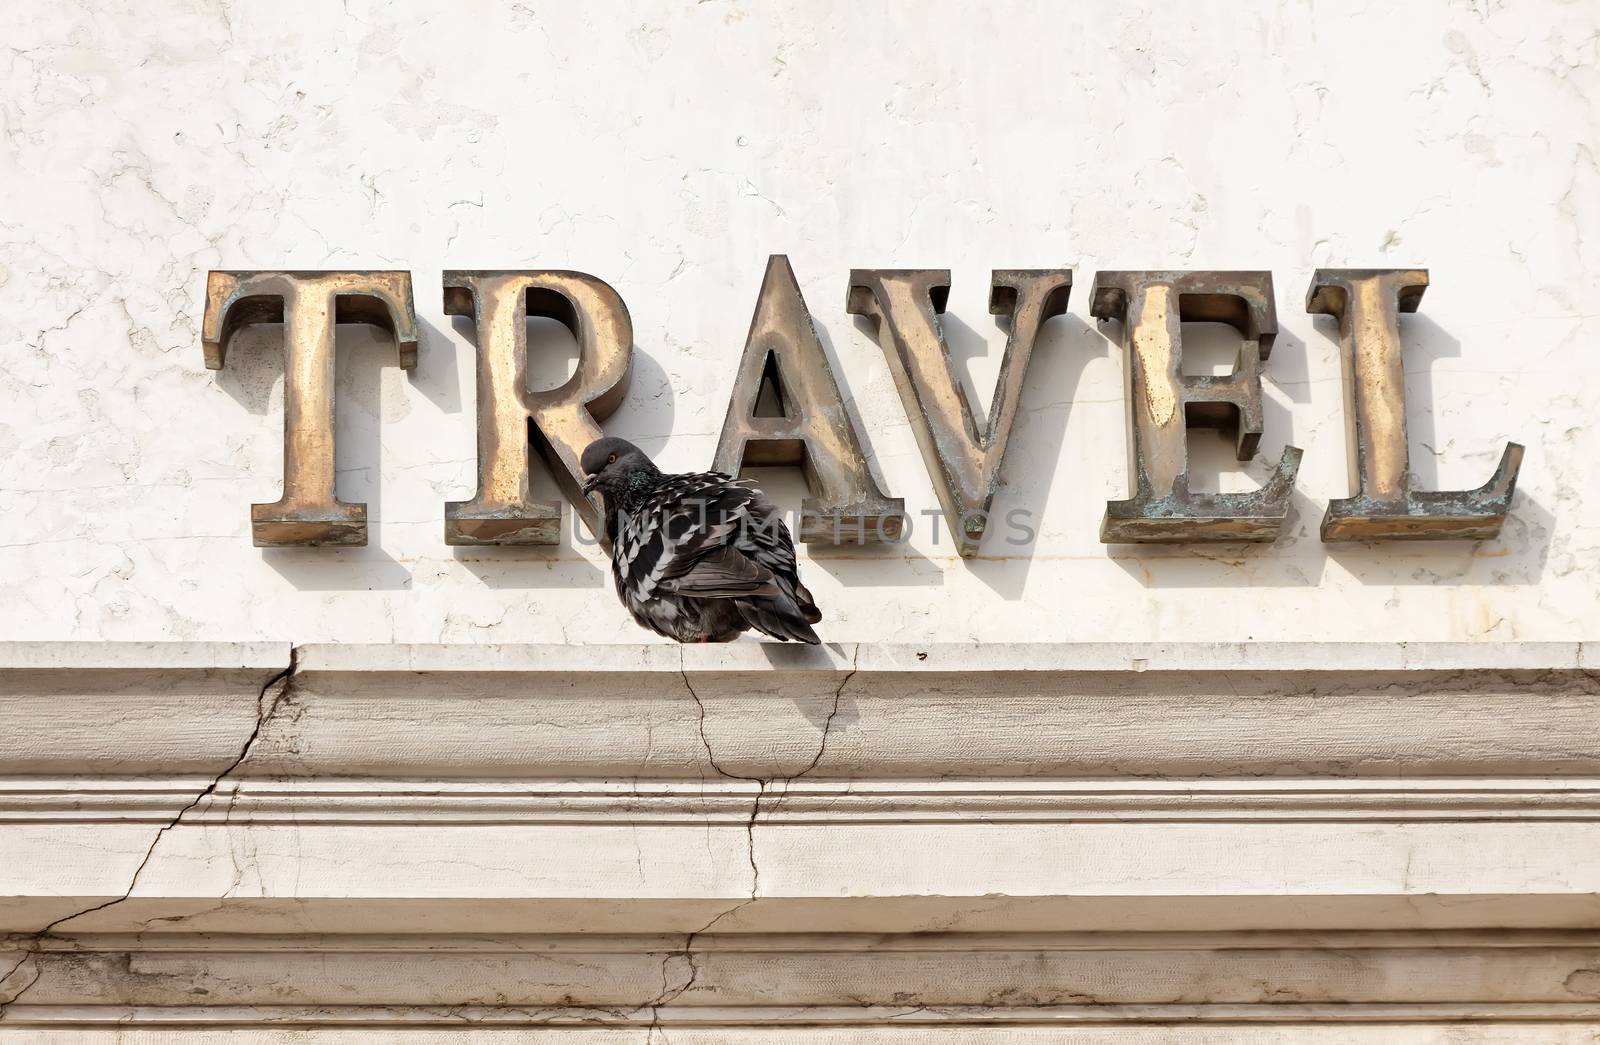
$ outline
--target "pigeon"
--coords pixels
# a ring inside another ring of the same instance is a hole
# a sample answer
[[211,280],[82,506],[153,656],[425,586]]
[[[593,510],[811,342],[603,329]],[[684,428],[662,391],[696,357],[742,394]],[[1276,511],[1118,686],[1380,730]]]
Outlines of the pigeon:
[[773,505],[750,483],[719,472],[664,474],[635,446],[621,438],[603,438],[590,444],[581,455],[584,494],[600,492],[617,596],[640,625],[682,643],[727,642],[751,628],[777,639],[820,644],[812,627],[822,615],[799,578],[792,536]]

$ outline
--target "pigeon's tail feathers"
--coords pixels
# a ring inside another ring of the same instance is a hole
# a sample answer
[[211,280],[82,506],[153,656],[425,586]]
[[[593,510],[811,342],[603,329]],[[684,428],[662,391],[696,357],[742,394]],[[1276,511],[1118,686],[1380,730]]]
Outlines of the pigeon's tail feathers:
[[794,585],[794,599],[806,624],[818,624],[822,619],[821,611],[816,605],[808,589],[797,581]]
[[[750,626],[773,638],[803,642],[814,645],[820,644],[820,639],[809,625],[814,622],[795,600],[786,593],[770,596],[737,599],[736,604],[745,620]],[[815,606],[806,601],[812,613],[816,613]],[[820,613],[814,618],[820,621]]]

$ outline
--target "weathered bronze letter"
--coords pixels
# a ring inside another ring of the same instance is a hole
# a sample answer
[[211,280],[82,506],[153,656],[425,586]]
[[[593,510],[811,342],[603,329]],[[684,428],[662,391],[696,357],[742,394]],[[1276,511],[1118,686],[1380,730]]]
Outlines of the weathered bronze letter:
[[1480,488],[1462,491],[1417,491],[1412,488],[1405,414],[1404,373],[1397,313],[1416,311],[1428,282],[1427,270],[1318,269],[1307,293],[1307,312],[1335,316],[1338,321],[1347,422],[1349,467],[1357,488],[1355,496],[1331,500],[1320,530],[1324,542],[1381,539],[1486,539],[1498,535],[1511,502],[1524,450],[1518,443],[1508,443],[1493,477]]
[[852,270],[846,306],[848,313],[868,317],[874,324],[935,487],[963,556],[976,556],[985,531],[1001,465],[1020,402],[1021,392],[1039,330],[1045,321],[1065,311],[1072,282],[1071,270],[995,270],[992,280],[990,313],[1010,317],[1010,329],[984,434],[978,433],[965,390],[951,372],[946,342],[937,316],[945,311],[950,283],[949,270]]
[[[445,313],[474,317],[477,332],[478,488],[473,500],[446,503],[445,538],[448,545],[521,544],[558,544],[560,539],[561,502],[530,499],[530,440],[591,531],[603,539],[597,504],[582,496],[580,458],[583,448],[603,434],[596,423],[614,412],[626,394],[632,358],[632,324],[624,303],[611,287],[594,276],[570,271],[446,271],[443,276]],[[580,354],[575,374],[557,389],[535,393],[527,391],[527,318],[531,315],[556,319],[566,325],[577,339]]]
[[253,544],[259,547],[332,544],[363,545],[367,544],[366,504],[339,502],[335,490],[335,323],[363,323],[384,327],[396,338],[401,368],[414,369],[417,358],[417,334],[410,272],[400,271],[322,272],[313,271],[211,271],[208,276],[202,338],[207,368],[222,369],[229,339],[238,328],[254,323],[284,323],[286,352],[284,396],[284,494],[276,503],[251,505]]
[[[1277,330],[1270,272],[1125,271],[1097,273],[1092,289],[1091,312],[1095,318],[1122,320],[1129,412],[1130,499],[1108,502],[1101,528],[1101,542],[1271,541],[1276,537],[1286,516],[1302,453],[1300,448],[1285,447],[1275,472],[1262,489],[1251,493],[1199,494],[1189,490],[1186,428],[1191,424],[1225,428],[1236,425],[1236,457],[1247,461],[1256,453],[1263,430],[1261,372]],[[1223,322],[1236,328],[1243,339],[1233,372],[1226,376],[1189,376],[1182,374],[1182,321]]]
[[[812,495],[802,502],[800,540],[810,543],[856,543],[898,539],[903,529],[904,501],[886,496],[869,471],[858,432],[847,414],[838,387],[786,255],[772,255],[768,264],[712,467],[736,476],[742,466],[801,465]],[[765,381],[772,381],[783,411],[781,417],[755,416],[755,407]]]

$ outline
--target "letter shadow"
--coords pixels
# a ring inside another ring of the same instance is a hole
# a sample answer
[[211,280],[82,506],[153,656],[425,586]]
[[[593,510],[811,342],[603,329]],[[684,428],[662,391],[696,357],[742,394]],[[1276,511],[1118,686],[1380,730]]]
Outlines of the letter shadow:
[[[452,557],[490,588],[598,588],[607,584],[607,571],[581,555],[576,546],[596,547],[596,542],[534,448],[534,435],[530,421],[528,444],[531,494],[536,499],[562,503],[561,543],[553,545],[483,545],[451,547]],[[630,439],[652,455],[668,437],[647,434],[672,430],[674,399],[670,379],[659,364],[634,344],[628,393],[623,405],[605,422],[607,433]],[[557,320],[537,316],[528,318],[528,390],[535,392],[559,387],[577,370],[580,348],[572,331]],[[469,317],[452,317],[452,328],[477,350],[476,326]],[[473,451],[476,457],[476,396],[474,392]],[[471,482],[476,486],[476,464]],[[443,504],[439,508],[442,529]]]
[[408,375],[412,386],[443,413],[452,415],[462,413],[462,384],[456,344],[449,333],[419,314],[417,324],[419,339],[419,363]]
[[[913,587],[942,586],[943,570],[906,541],[836,544],[814,543],[804,546],[809,564],[831,575],[846,586]],[[906,499],[913,526],[919,521],[905,493],[891,488],[879,468],[869,426],[865,424],[841,366],[829,331],[813,317],[813,323],[824,353],[835,376],[848,419],[860,436],[867,469],[888,496]],[[745,469],[758,483],[789,520],[797,520],[800,506],[809,491],[799,470],[794,468]],[[857,327],[871,331],[865,320],[857,318]],[[876,348],[875,336],[870,343]]]
[[[1364,584],[1393,585],[1451,584],[1512,586],[1537,584],[1544,573],[1557,525],[1553,513],[1519,488],[1514,496],[1500,535],[1490,540],[1340,542],[1324,546],[1329,556]],[[1415,489],[1440,490],[1439,460],[1443,457],[1436,422],[1435,365],[1442,359],[1461,356],[1461,342],[1424,312],[1399,314],[1406,378],[1406,415],[1409,465]],[[1452,452],[1481,463],[1475,476],[1447,484],[1450,488],[1471,488],[1489,479],[1501,457],[1505,441],[1491,442],[1474,436]],[[1338,340],[1337,323],[1332,317],[1316,316],[1316,325],[1334,341]],[[1537,460],[1530,445],[1523,471]]]
[[[1149,587],[1299,586],[1319,583],[1331,559],[1362,583],[1389,586],[1448,584],[1483,586],[1537,584],[1548,561],[1556,523],[1552,513],[1519,488],[1500,536],[1491,541],[1381,541],[1323,544],[1319,525],[1327,507],[1296,491],[1282,533],[1275,542],[1172,545],[1117,545],[1109,553],[1117,565]],[[1424,314],[1402,314],[1400,321],[1406,356],[1408,449],[1415,483],[1420,490],[1439,488],[1432,367],[1440,359],[1460,355],[1460,342]],[[1246,468],[1263,477],[1285,445],[1293,443],[1291,415],[1270,395],[1265,397],[1266,426],[1261,453]],[[1279,337],[1265,381],[1271,387],[1277,375],[1286,373],[1291,387],[1305,387],[1302,342]],[[1191,431],[1191,461],[1199,461],[1201,485],[1209,481],[1205,463],[1222,460],[1212,448],[1196,453],[1206,434]],[[1486,444],[1471,451],[1484,461],[1481,481],[1488,479],[1503,449],[1503,443]],[[1338,329],[1332,317],[1314,317],[1318,328],[1336,342]],[[1343,428],[1337,431],[1339,457],[1344,457]]]
[[[1081,316],[1070,311],[1051,320],[1040,328],[990,513],[988,529],[978,555],[961,560],[967,571],[1008,601],[1021,600],[1033,562],[1033,542],[1018,543],[1021,533],[1010,524],[1014,512],[1036,536],[1044,527],[1045,509],[1056,479],[1067,422],[1079,384],[1089,361],[1107,354],[1106,340]],[[984,347],[984,337],[948,312],[943,316],[954,368],[963,373],[965,361],[975,355],[954,345]],[[993,398],[981,405],[969,388],[975,419],[983,431]],[[1009,321],[999,316],[996,323],[1003,326]]]
[[[340,324],[335,331],[335,452],[336,492],[341,501],[367,503],[368,544],[355,547],[303,547],[262,549],[263,560],[300,591],[407,590],[413,581],[408,569],[383,550],[382,420],[383,368],[397,366],[393,339],[371,326]],[[245,328],[276,333],[275,342],[248,348],[239,336],[228,350],[228,362],[218,376],[237,370],[235,385],[225,387],[250,410],[264,414],[273,383],[283,374],[282,326],[276,325]],[[260,401],[260,412],[251,404]]]
[[[1279,536],[1272,542],[1199,542],[1179,544],[1107,544],[1107,557],[1147,588],[1305,587],[1320,584],[1328,556],[1317,534],[1322,511],[1297,489],[1291,496],[1288,512]],[[1258,453],[1247,463],[1236,460],[1233,432],[1192,426],[1188,430],[1188,469],[1193,492],[1210,493],[1258,488],[1273,474],[1285,446],[1295,445],[1292,412],[1270,392],[1278,388],[1292,402],[1305,402],[1310,397],[1305,342],[1279,332],[1263,380],[1264,429]],[[1241,341],[1238,332],[1221,323],[1184,323],[1184,374],[1230,373]],[[1121,345],[1124,333],[1121,322],[1107,321],[1101,331],[1108,341]],[[1131,491],[1132,479],[1124,462],[1122,491]]]

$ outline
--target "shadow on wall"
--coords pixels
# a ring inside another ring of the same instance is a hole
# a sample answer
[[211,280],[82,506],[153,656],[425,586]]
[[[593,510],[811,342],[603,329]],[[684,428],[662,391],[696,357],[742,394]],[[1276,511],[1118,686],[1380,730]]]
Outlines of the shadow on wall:
[[[1282,535],[1272,544],[1108,545],[1106,557],[1145,586],[1154,588],[1299,587],[1321,584],[1330,560],[1363,584],[1531,585],[1540,581],[1556,528],[1553,514],[1519,489],[1502,536],[1487,542],[1381,542],[1325,546],[1316,535],[1323,508],[1296,492]],[[457,346],[451,334],[419,318],[419,365],[401,380],[389,336],[359,325],[337,328],[337,396],[348,407],[339,411],[336,459],[340,499],[368,504],[369,542],[365,547],[262,549],[263,560],[300,591],[404,590],[412,586],[410,570],[383,550],[384,526],[426,527],[442,545],[443,495],[430,519],[386,520],[383,505],[383,424],[405,415],[418,394],[444,415],[465,411]],[[1107,356],[1117,334],[1069,313],[1041,328],[1008,455],[1012,461],[1058,461],[1078,384],[1089,361]],[[541,547],[452,547],[452,558],[491,588],[598,588],[608,583],[604,569],[578,555],[573,529],[582,527],[568,506],[561,544]],[[1406,343],[1411,463],[1419,488],[1439,488],[1432,370],[1437,360],[1460,354],[1460,343],[1423,313],[1401,318]],[[943,566],[907,544],[808,548],[811,568],[823,570],[847,586],[926,587],[943,585]],[[1232,461],[1231,440],[1203,430],[1191,430],[1191,467],[1199,488],[1248,488],[1268,475],[1283,446],[1294,442],[1293,415],[1269,395],[1266,437],[1255,460],[1242,464]],[[226,367],[211,376],[250,415],[267,417],[283,373],[282,326],[255,324],[234,336]],[[656,455],[671,436],[674,405],[671,378],[655,359],[635,346],[629,398],[605,427]],[[557,387],[575,371],[579,349],[569,330],[555,320],[529,320],[529,386],[535,390]],[[995,499],[990,541],[1004,538],[1006,513],[1021,509],[1037,524],[1044,516],[1056,476],[1051,468],[1037,471],[1038,481],[1001,483]],[[961,565],[1007,601],[1021,599],[1034,560],[1026,548],[1007,549]],[[948,312],[943,317],[953,370],[963,382],[981,430],[993,389],[974,389],[966,365],[983,351],[984,337]],[[1305,343],[1280,333],[1266,380],[1296,403],[1309,398]],[[746,469],[784,511],[797,511],[807,492],[798,469]],[[535,498],[562,500],[554,481],[537,459],[532,469]],[[881,484],[868,427],[850,397],[844,402]],[[467,497],[476,482],[475,446],[462,471],[459,497]],[[1203,339],[1195,338],[1194,366],[1211,366]],[[817,329],[836,374],[841,373],[828,331]],[[892,494],[934,502],[931,486],[911,495],[884,484]],[[473,343],[471,321],[457,316],[454,332]],[[1502,447],[1482,447],[1486,478]],[[260,496],[265,502],[278,496],[280,478],[275,474]],[[1332,322],[1318,319],[1318,327],[1333,338]],[[279,431],[264,436],[279,445]],[[857,328],[874,334],[863,318]]]
[[[806,551],[811,566],[831,575],[846,585],[885,587],[935,587],[943,584],[943,569],[908,544],[867,543],[858,545],[811,544]],[[862,416],[850,387],[843,383],[843,370],[829,330],[813,318],[814,326],[831,370],[840,381],[840,391],[848,418],[859,434],[869,470],[877,485],[891,496],[899,496],[880,469],[872,437],[874,430]],[[740,474],[755,481],[782,512],[797,513],[809,492],[799,470],[791,468],[746,468]]]
[[[1374,542],[1323,545],[1330,558],[1363,583],[1394,585],[1456,583],[1479,585],[1534,585],[1540,580],[1549,557],[1556,524],[1554,515],[1527,494],[1524,486],[1516,492],[1500,536],[1490,541]],[[1460,357],[1462,344],[1425,313],[1401,314],[1400,327],[1405,346],[1410,470],[1419,489],[1440,489],[1442,485],[1439,472],[1441,438],[1450,438],[1436,430],[1434,368],[1439,359]],[[1453,485],[1467,487],[1488,480],[1504,449],[1501,443],[1464,447],[1474,461],[1481,461],[1481,475]],[[1336,326],[1331,317],[1318,317],[1317,325],[1336,340]]]
[[[451,556],[489,588],[596,588],[609,584],[606,570],[579,556],[576,546],[580,533],[585,544],[592,547],[595,539],[575,513],[536,453],[529,468],[532,497],[563,504],[563,526],[559,545],[451,547]],[[657,454],[672,432],[675,409],[671,378],[658,362],[634,343],[627,399],[607,424],[608,433],[630,439],[651,455]],[[572,331],[556,319],[531,316],[528,320],[528,388],[534,392],[557,388],[575,374],[581,351]],[[457,332],[476,348],[475,326],[466,317],[457,317],[452,321]],[[476,470],[468,486],[476,486]]]
[[[338,411],[335,456],[337,495],[344,501],[368,505],[368,544],[358,548],[262,548],[262,560],[301,591],[406,590],[412,585],[410,570],[383,550],[382,421],[396,391],[384,395],[384,368],[397,369],[394,340],[372,327],[342,324],[336,328],[335,390],[336,402],[354,401],[360,409]],[[253,415],[266,416],[284,371],[283,325],[263,324],[244,327],[229,344],[227,365],[213,375],[218,385]],[[419,362],[410,379],[425,394],[455,386],[456,372],[453,347],[438,340],[437,332],[419,323]],[[269,456],[278,468],[261,500],[272,501],[281,493],[281,450]],[[267,437],[281,447],[280,428]]]
[[[1119,567],[1149,588],[1210,588],[1244,584],[1269,587],[1313,586],[1321,583],[1330,560],[1363,584],[1389,586],[1452,584],[1495,586],[1538,584],[1549,557],[1556,524],[1553,514],[1519,488],[1500,536],[1492,541],[1384,541],[1324,544],[1318,534],[1324,509],[1296,491],[1281,537],[1269,544],[1244,543],[1160,546],[1115,545],[1107,550]],[[1401,315],[1401,332],[1405,341],[1410,465],[1417,489],[1440,489],[1433,369],[1439,359],[1460,356],[1461,342],[1423,313]],[[1267,382],[1284,389],[1294,403],[1309,401],[1305,343],[1281,333],[1274,346]],[[1265,479],[1283,446],[1295,443],[1291,415],[1269,396],[1265,399],[1266,433],[1259,455],[1242,466],[1254,479]],[[1484,461],[1482,475],[1470,485],[1489,479],[1504,447],[1502,443],[1473,449],[1473,458]],[[1221,441],[1207,448],[1207,432],[1191,432],[1191,452],[1203,460],[1222,460]],[[1336,322],[1330,317],[1318,317],[1315,325],[1330,339],[1337,340]],[[1344,455],[1343,429],[1338,431],[1340,460]]]
[[[1071,311],[1041,326],[1006,456],[1016,461],[1059,461],[1067,425],[1083,373],[1091,360],[1107,356],[1111,345],[1093,325]],[[1042,525],[1057,471],[1054,467],[1038,469],[1041,481],[1007,482],[1003,463],[1000,481],[992,506],[990,526],[1002,540],[1008,532],[1005,522],[1012,511],[1024,511],[1035,531]],[[965,569],[1007,601],[1021,600],[1034,559],[1027,548],[1002,544],[997,556],[962,560]],[[947,312],[947,332],[955,334],[958,342],[982,346],[982,336],[961,322],[951,323]],[[972,396],[975,416],[983,425],[992,402],[979,405],[980,396]]]

